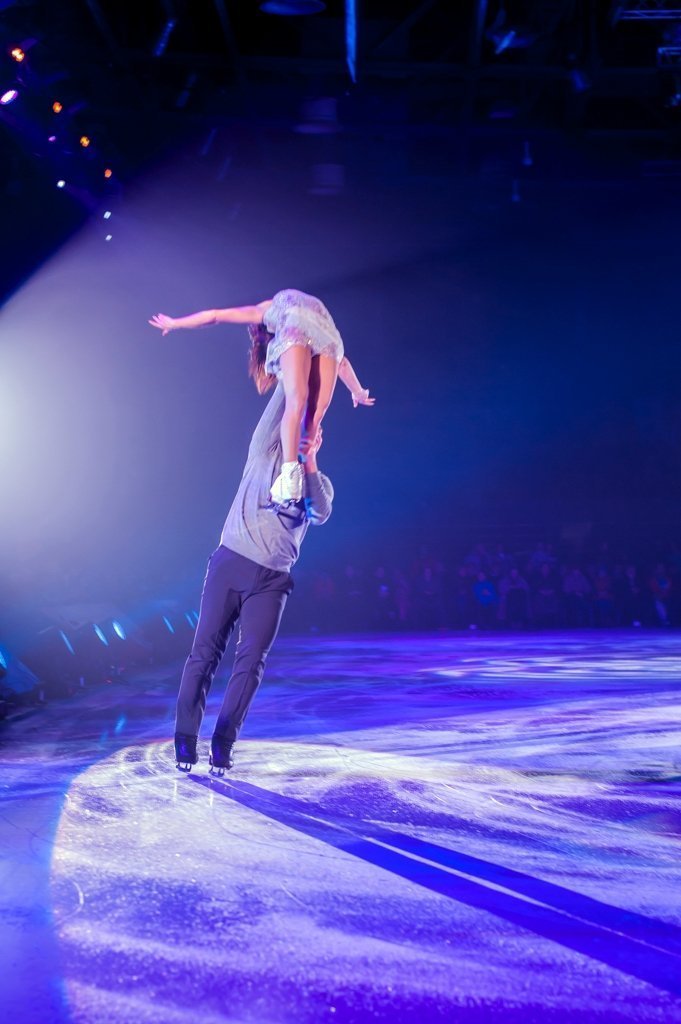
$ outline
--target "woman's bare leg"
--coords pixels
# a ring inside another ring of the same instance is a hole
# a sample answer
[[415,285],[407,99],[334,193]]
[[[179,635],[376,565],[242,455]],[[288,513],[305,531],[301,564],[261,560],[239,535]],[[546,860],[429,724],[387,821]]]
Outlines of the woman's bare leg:
[[297,459],[301,435],[301,424],[308,402],[312,356],[308,346],[293,345],[281,355],[282,381],[285,397],[285,408],[281,424],[282,459],[286,463],[295,462]]
[[314,438],[331,401],[334,391],[338,374],[338,363],[333,357],[322,355],[312,357],[309,375],[309,394],[303,427],[303,436],[307,438]]

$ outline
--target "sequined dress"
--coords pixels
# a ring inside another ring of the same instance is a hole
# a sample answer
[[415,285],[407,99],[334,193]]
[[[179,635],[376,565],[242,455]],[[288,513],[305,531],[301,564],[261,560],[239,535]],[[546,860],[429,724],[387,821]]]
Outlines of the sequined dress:
[[295,345],[310,346],[313,355],[328,355],[340,363],[344,354],[343,342],[330,314],[321,301],[315,297],[294,289],[286,289],[275,294],[271,304],[264,314],[263,322],[268,331],[275,335],[268,345],[266,361],[266,372],[281,378],[280,358],[283,352]]

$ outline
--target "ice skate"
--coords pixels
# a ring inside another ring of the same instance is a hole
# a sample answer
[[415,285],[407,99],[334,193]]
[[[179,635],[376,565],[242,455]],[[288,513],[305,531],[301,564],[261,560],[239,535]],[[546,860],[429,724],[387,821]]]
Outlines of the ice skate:
[[223,777],[226,771],[233,767],[232,749],[233,743],[222,736],[214,735],[211,741],[210,770],[210,774],[215,777]]
[[197,746],[197,737],[185,734],[176,733],[174,738],[176,762],[176,767],[181,771],[189,773],[192,766],[198,763]]
[[299,461],[282,463],[281,472],[272,485],[270,493],[270,508],[276,511],[286,508],[300,500],[303,495],[303,485],[304,473]]

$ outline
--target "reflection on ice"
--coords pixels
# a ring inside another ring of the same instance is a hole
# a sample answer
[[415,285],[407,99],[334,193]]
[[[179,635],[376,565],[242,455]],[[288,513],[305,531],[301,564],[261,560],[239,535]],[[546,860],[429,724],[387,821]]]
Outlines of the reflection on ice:
[[277,646],[236,754],[236,768],[221,782],[207,775],[208,737],[223,683],[216,682],[196,769],[186,778],[175,771],[170,740],[177,673],[151,673],[88,691],[6,725],[0,838],[6,880],[0,905],[1,936],[14,968],[3,975],[8,1015],[23,1022],[119,1024],[120,1020],[297,1023],[369,1021],[548,1024],[681,1021],[681,925],[678,845],[681,831],[678,658],[675,634],[586,634],[581,635],[441,637],[286,639]]
[[[332,644],[306,653],[304,680],[295,679],[300,646],[283,643],[237,752],[236,768],[221,782],[207,776],[207,739],[200,744],[201,764],[186,778],[175,773],[170,742],[133,744],[82,771],[71,784],[54,845],[52,888],[74,1020],[185,1020],[294,1022],[387,1020],[428,1021],[547,1020],[674,1021],[681,995],[680,809],[677,763],[681,700],[669,680],[675,657],[658,645],[652,671],[645,649],[614,664],[608,650],[547,643],[532,639],[466,645],[466,658],[456,657],[455,644],[430,640],[378,640],[384,673],[361,671],[361,643],[348,662]],[[553,689],[535,683],[550,671],[557,683]],[[444,680],[448,660],[461,675]],[[319,672],[312,692],[308,685],[315,663]],[[491,692],[489,678],[506,680]],[[635,685],[612,684],[630,675]]]

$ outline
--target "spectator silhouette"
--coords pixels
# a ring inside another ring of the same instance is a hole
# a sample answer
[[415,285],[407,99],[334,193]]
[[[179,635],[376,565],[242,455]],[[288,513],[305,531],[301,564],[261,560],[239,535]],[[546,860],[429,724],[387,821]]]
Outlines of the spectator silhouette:
[[500,618],[508,625],[514,628],[524,628],[528,626],[530,617],[529,598],[529,585],[516,567],[512,567],[499,583],[500,603]]
[[626,565],[622,576],[616,589],[616,595],[621,625],[627,625],[640,626],[644,620],[648,619],[647,596],[635,565],[630,563]]
[[592,587],[587,577],[580,567],[573,564],[568,569],[563,579],[562,587],[565,598],[567,625],[579,628],[590,626],[592,620],[590,598]]
[[660,625],[669,626],[670,622],[669,610],[673,587],[672,579],[664,563],[658,562],[649,581],[649,587],[652,594],[655,614]]
[[561,612],[560,599],[556,575],[552,567],[548,562],[543,562],[533,582],[532,589],[532,608],[535,625],[545,628],[555,627],[560,623]]
[[499,599],[496,586],[483,570],[477,572],[477,577],[473,585],[473,593],[476,609],[475,624],[486,628],[490,628],[495,625],[497,617],[497,611]]
[[595,626],[604,627],[612,626],[615,621],[615,610],[613,588],[610,574],[604,566],[596,570],[594,581],[594,616]]
[[442,628],[445,624],[443,593],[443,588],[441,576],[435,573],[430,564],[426,563],[422,567],[421,571],[415,583],[416,614],[418,627],[426,630]]

